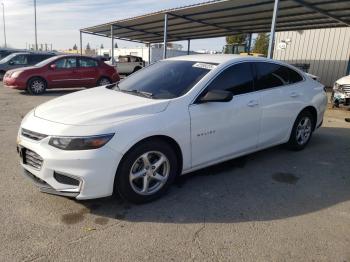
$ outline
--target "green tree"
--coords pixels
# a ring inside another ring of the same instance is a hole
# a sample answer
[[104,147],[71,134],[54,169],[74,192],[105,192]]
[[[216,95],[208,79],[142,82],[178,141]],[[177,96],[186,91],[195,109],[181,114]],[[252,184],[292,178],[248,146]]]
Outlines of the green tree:
[[88,43],[87,42],[86,49],[87,50],[91,50],[90,44]]
[[269,39],[269,35],[266,33],[259,33],[256,39],[255,40],[253,51],[255,53],[260,53],[265,55],[266,57],[268,52]]
[[248,34],[237,34],[239,35],[226,36],[226,44],[243,44],[247,42]]
[[74,44],[73,49],[73,50],[77,50],[78,48],[76,44]]

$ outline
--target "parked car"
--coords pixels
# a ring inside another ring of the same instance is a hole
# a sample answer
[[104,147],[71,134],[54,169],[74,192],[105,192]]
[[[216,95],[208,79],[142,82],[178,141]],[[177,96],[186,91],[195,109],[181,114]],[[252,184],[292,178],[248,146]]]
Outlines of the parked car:
[[337,80],[334,85],[332,93],[331,100],[333,107],[339,107],[340,104],[346,105],[346,106],[350,105],[350,75],[346,76],[345,76]]
[[0,48],[0,60],[13,53],[20,52],[24,52],[26,51],[21,49],[5,48]]
[[0,79],[3,79],[3,77],[8,70],[10,70],[18,68],[26,67],[34,65],[55,55],[54,53],[37,53],[23,52],[19,52],[17,53],[13,53],[0,60]]
[[47,88],[54,88],[91,87],[105,85],[119,81],[119,76],[115,68],[106,64],[102,61],[100,61],[91,57],[76,55],[61,55],[50,58],[39,63],[32,67],[24,68],[19,68],[15,70],[8,71],[5,75],[3,83],[6,87],[15,89],[26,90],[31,94],[36,95],[44,93]]
[[137,203],[144,203],[158,198],[166,191],[177,175],[184,174],[230,159],[280,144],[287,144],[291,149],[300,150],[306,147],[313,133],[322,123],[327,101],[323,85],[307,76],[302,71],[282,62],[257,57],[230,55],[190,55],[168,59],[155,63],[115,84],[77,92],[57,98],[39,106],[27,114],[21,124],[18,136],[18,151],[21,157],[21,163],[26,175],[37,183],[42,191],[83,199],[88,199],[108,196],[116,192],[129,201]]
[[119,56],[117,61],[116,61],[115,65],[117,68],[119,74],[127,75],[135,72],[141,69],[145,66],[145,62],[143,61],[141,57],[134,56],[130,55],[125,55],[127,56]]

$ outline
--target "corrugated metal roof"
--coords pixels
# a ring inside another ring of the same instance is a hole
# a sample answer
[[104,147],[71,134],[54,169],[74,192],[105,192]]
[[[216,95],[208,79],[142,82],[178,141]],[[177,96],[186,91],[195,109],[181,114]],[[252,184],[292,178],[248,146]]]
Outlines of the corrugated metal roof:
[[[168,13],[168,41],[177,41],[191,39],[195,39],[210,38],[242,33],[251,33],[268,32],[270,31],[274,0],[217,0],[199,4],[171,9],[163,10],[157,12],[131,18],[111,22],[82,29],[81,31],[87,33],[110,37],[111,33],[111,25],[113,25],[113,34],[117,38],[148,43],[157,43],[163,41],[164,14]],[[280,0],[276,31],[283,31],[338,27],[350,25],[350,0]]]

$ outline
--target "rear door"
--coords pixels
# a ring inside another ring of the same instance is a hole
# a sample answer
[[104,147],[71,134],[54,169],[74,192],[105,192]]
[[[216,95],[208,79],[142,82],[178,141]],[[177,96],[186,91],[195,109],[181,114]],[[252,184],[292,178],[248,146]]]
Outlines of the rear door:
[[[49,72],[47,78],[50,87],[58,87],[62,88],[77,87],[77,83],[79,79],[79,76],[77,72],[77,61],[76,57],[65,57],[57,60],[51,64],[48,68]],[[50,66],[54,64],[54,68]]]
[[[281,65],[270,62],[256,62],[255,65],[257,76],[255,84],[256,89],[259,90],[261,107],[262,113],[259,140],[259,147],[262,148],[278,144],[286,140],[289,136],[289,131],[301,105],[300,100],[301,92],[295,80],[292,80],[292,78],[302,80],[303,78],[294,71],[290,72],[291,69]],[[294,73],[298,75],[291,75]]]
[[97,85],[97,83],[99,76],[99,70],[98,68],[99,64],[97,60],[91,58],[81,57],[82,58],[78,58],[78,66],[77,73],[79,77],[79,85],[83,87],[93,87]]

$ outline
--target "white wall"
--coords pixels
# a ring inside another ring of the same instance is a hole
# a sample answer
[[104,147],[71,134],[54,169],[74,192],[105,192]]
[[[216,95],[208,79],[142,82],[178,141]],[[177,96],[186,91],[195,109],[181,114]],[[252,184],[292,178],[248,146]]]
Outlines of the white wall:
[[[328,86],[332,86],[335,81],[346,74],[348,69],[350,57],[350,27],[346,27],[344,28],[339,28],[319,29],[298,31],[278,32],[276,34],[276,43],[274,51],[274,59],[285,61],[291,64],[302,63],[310,65],[309,73],[319,76],[322,83]],[[290,40],[285,49],[280,49],[278,45],[281,42],[288,39]]]

